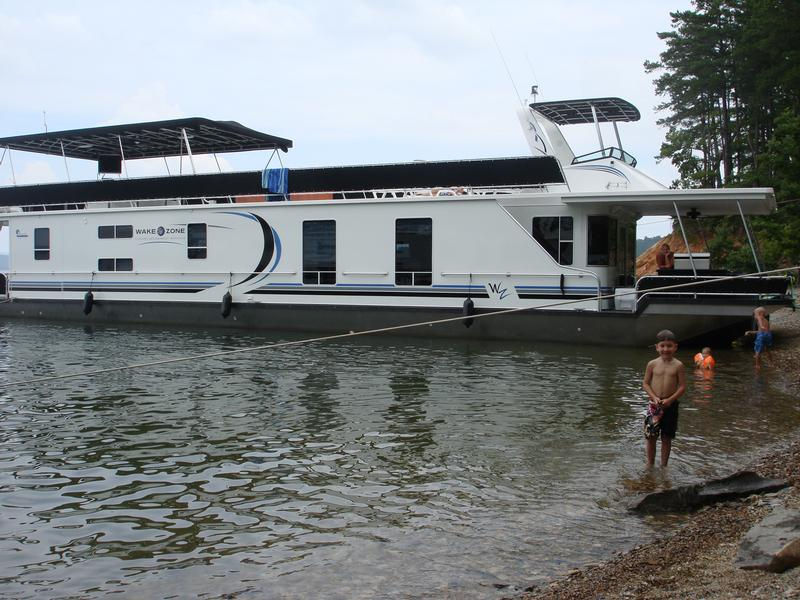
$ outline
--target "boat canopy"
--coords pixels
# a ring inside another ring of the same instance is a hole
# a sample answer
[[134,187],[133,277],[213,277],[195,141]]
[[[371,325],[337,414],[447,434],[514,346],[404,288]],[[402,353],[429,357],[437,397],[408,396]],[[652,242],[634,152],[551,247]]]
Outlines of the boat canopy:
[[635,192],[573,193],[562,195],[562,201],[567,205],[606,211],[611,207],[630,209],[640,216],[669,215],[669,214],[694,218],[702,216],[718,216],[735,214],[766,215],[775,210],[776,206],[774,194],[772,188],[722,188],[714,189],[659,190]]
[[[203,154],[279,149],[285,152],[293,145],[291,140],[270,135],[247,128],[234,121],[218,121],[202,118],[187,118],[59,131],[0,138],[0,148],[53,155],[111,163],[124,160],[178,156],[186,153]],[[188,140],[190,148],[185,148]]]
[[557,125],[615,122],[631,122],[640,120],[640,114],[637,108],[629,102],[615,97],[608,97],[604,98],[597,98],[531,103],[530,107]]

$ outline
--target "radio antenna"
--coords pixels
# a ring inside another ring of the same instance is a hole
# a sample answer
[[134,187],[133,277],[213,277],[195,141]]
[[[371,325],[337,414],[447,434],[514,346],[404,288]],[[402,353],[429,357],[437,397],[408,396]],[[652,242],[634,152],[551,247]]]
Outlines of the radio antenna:
[[527,52],[525,54],[526,60],[531,71],[531,73],[533,77],[533,81],[537,88],[538,90],[538,78],[536,74],[535,70]]
[[495,36],[493,32],[491,32],[492,38],[502,61],[506,71],[519,102],[521,106],[525,107],[525,105],[520,95],[509,68],[499,45]]

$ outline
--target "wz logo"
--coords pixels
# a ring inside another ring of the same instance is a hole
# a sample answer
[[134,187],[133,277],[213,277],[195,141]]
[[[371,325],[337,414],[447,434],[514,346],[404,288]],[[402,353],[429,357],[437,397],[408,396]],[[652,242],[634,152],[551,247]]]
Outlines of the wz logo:
[[487,286],[491,294],[498,295],[500,300],[501,300],[510,295],[510,293],[507,288],[503,284],[497,283],[488,283]]

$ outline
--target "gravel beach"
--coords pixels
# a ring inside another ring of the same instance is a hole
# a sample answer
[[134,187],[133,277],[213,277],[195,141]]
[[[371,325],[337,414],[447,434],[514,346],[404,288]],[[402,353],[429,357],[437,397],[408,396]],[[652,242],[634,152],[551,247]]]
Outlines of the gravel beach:
[[[740,569],[733,566],[741,539],[750,528],[768,514],[773,506],[781,506],[800,511],[800,430],[796,430],[791,439],[776,440],[770,452],[753,463],[741,467],[753,470],[765,477],[784,477],[793,485],[778,493],[713,505],[690,515],[683,527],[663,537],[619,555],[605,563],[580,569],[553,583],[528,591],[518,598],[526,600],[597,599],[763,599],[800,598],[800,567],[778,574]],[[771,327],[775,333],[776,343],[769,361],[765,360],[763,369],[772,371],[792,393],[796,394],[800,383],[800,313],[787,309],[782,309],[771,316]]]

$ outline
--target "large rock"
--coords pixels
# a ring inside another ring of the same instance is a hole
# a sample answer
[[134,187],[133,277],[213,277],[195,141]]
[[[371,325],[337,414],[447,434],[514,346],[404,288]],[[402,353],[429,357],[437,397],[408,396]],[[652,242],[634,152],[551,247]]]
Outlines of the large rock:
[[776,508],[772,513],[748,531],[741,543],[734,566],[744,569],[759,569],[779,573],[800,565],[800,514],[795,511],[790,511],[783,508]]
[[711,480],[705,483],[685,486],[653,493],[638,497],[631,503],[631,509],[637,512],[648,514],[671,512],[689,512],[709,504],[748,496],[754,494],[767,493],[777,491],[789,485],[784,479],[766,479],[750,471],[742,471],[725,478],[716,480]]

